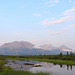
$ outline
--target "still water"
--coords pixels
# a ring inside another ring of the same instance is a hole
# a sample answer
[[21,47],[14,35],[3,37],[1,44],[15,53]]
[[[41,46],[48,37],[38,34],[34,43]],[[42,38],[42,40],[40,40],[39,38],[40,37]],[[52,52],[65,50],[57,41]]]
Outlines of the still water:
[[[45,72],[50,74],[51,75],[75,75],[75,66],[71,65],[67,65],[59,64],[61,65],[57,64],[45,62],[33,61],[29,60],[31,61],[25,61],[27,60],[23,61],[16,60],[13,62],[12,60],[8,60],[8,64],[4,64],[7,66],[11,66],[10,67],[15,69],[16,70],[25,70],[23,71],[27,70],[30,71],[34,73],[41,72]],[[40,67],[35,67],[32,65],[25,65],[28,64],[39,64],[42,66]]]

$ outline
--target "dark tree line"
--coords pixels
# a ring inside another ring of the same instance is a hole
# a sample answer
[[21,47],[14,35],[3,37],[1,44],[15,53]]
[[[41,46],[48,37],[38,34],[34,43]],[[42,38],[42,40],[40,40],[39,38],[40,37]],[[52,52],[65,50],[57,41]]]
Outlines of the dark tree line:
[[33,58],[44,59],[53,59],[66,60],[70,60],[75,61],[75,53],[74,55],[71,51],[70,54],[68,51],[65,56],[61,51],[59,55],[44,55],[46,54],[42,55],[41,54],[39,55],[30,55],[18,56],[6,56],[0,55],[0,60],[3,60],[11,58],[29,58],[27,59],[32,58],[35,59]]

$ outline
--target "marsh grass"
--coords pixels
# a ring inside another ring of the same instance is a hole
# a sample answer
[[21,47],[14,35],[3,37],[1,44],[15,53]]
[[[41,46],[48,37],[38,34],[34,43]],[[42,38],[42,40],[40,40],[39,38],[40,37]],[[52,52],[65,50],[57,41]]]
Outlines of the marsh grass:
[[71,65],[75,65],[75,61],[67,60],[60,60],[48,59],[39,59],[35,58],[37,59],[30,59],[33,60],[42,61],[47,62],[59,64]]
[[12,60],[20,60],[20,61],[24,60],[28,60],[41,61],[48,62],[52,63],[59,64],[71,65],[75,65],[75,61],[69,60],[64,60],[52,59],[44,59],[32,58],[27,59],[29,58],[9,58]]
[[[10,66],[6,67],[5,68],[5,64],[8,63],[7,61],[0,59],[0,75],[49,75],[46,73],[40,73],[42,72],[38,73],[35,74],[28,71],[15,70],[9,67]],[[13,62],[14,62],[14,61],[13,60]]]
[[2,72],[5,67],[4,64],[6,64],[8,62],[4,60],[0,60],[0,72]]
[[49,75],[46,73],[40,73],[42,72],[39,73],[35,73],[37,74],[33,73],[32,73],[28,71],[22,71],[18,70],[20,71],[15,70],[11,69],[13,70],[7,70],[1,73],[0,74],[1,75]]

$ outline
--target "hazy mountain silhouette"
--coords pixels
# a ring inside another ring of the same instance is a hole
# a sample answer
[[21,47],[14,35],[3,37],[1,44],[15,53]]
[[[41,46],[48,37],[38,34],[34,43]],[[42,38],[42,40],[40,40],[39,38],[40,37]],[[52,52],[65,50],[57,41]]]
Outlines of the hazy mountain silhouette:
[[19,41],[21,42],[16,41],[15,42],[7,43],[6,43],[1,46],[0,47],[0,54],[5,55],[33,55],[46,54],[59,54],[61,52],[65,54],[66,54],[67,51],[70,51],[68,52],[72,51],[73,51],[73,50],[63,45],[59,47],[55,47],[49,44],[50,45],[46,45],[36,46],[33,44],[29,42],[25,41]]

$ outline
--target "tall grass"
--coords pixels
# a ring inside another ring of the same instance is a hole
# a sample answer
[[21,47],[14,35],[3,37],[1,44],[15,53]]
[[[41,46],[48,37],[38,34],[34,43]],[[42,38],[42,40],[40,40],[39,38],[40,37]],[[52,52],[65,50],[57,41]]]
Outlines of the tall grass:
[[28,71],[18,71],[11,69],[13,70],[7,70],[1,73],[0,74],[1,75],[49,75],[46,73],[37,73],[35,74]]
[[5,67],[4,64],[6,64],[8,62],[4,60],[0,60],[0,72],[2,72]]
[[12,69],[9,67],[5,67],[5,64],[8,63],[5,59],[8,59],[6,57],[2,56],[0,56],[0,75],[49,75],[46,73],[37,73],[35,74],[28,71],[20,71],[19,69],[19,71]]
[[35,61],[41,61],[53,63],[60,64],[71,65],[75,65],[75,61],[69,60],[65,60],[53,59],[44,59],[32,58],[9,58],[12,60],[35,60],[33,61],[37,60]]
[[71,65],[75,65],[75,61],[67,60],[60,60],[48,59],[37,59],[39,58],[33,59],[31,57],[31,60],[34,60],[47,62],[59,64]]

